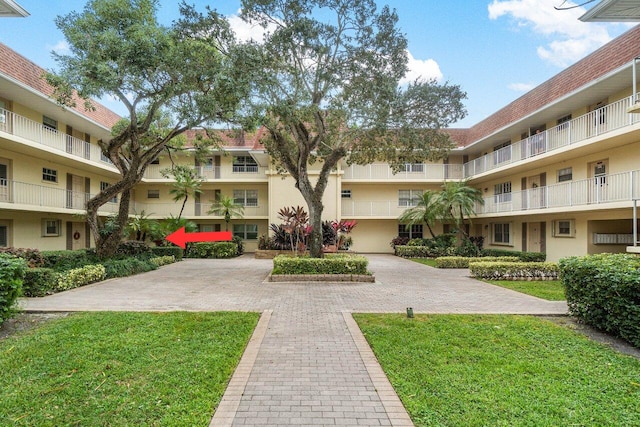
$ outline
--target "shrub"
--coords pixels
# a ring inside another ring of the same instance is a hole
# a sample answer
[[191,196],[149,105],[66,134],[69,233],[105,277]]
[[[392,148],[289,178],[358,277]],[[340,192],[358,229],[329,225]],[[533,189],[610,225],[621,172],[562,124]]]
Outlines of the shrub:
[[29,297],[39,297],[49,295],[55,293],[58,279],[60,273],[50,268],[39,267],[37,268],[30,268],[26,270],[23,285],[23,295]]
[[417,246],[399,245],[395,247],[395,255],[405,258],[420,258],[431,257],[431,252],[428,247],[424,246]]
[[237,256],[237,252],[238,248],[235,242],[199,242],[192,245],[189,249],[187,255],[190,258],[229,258]]
[[465,239],[460,246],[455,249],[456,256],[469,257],[477,257],[481,256],[481,252],[478,246],[469,239]]
[[56,291],[63,291],[86,285],[104,279],[106,275],[105,268],[102,264],[97,264],[95,265],[86,265],[86,266],[66,271],[59,274],[56,285]]
[[409,241],[409,238],[407,237],[403,237],[397,236],[399,237],[395,237],[390,243],[390,246],[395,249],[398,246],[406,246]]
[[453,256],[448,257],[439,257],[435,260],[437,268],[469,268],[470,262],[516,262],[520,261],[518,257],[471,257]]
[[121,242],[118,246],[116,253],[116,255],[125,256],[152,256],[152,251],[150,247],[144,242],[132,240],[130,241]]
[[14,305],[17,299],[21,294],[23,280],[27,264],[24,259],[14,257],[10,255],[0,255],[0,325],[15,313]]
[[180,261],[183,257],[184,253],[183,249],[177,246],[157,246],[151,248],[153,255],[160,257],[165,256],[171,256],[175,257],[175,260]]
[[540,262],[473,262],[469,264],[471,275],[478,278],[493,280],[534,280],[557,279],[559,274],[558,265],[554,263]]
[[237,256],[243,255],[244,253],[244,241],[241,237],[237,236],[233,236],[232,241],[232,242],[236,244],[237,248]]
[[84,250],[58,250],[54,251],[42,251],[43,263],[43,267],[55,269],[57,271],[61,271],[79,268],[92,263],[95,262],[95,256]]
[[132,275],[157,269],[156,266],[147,260],[143,260],[135,258],[127,258],[123,259],[106,260],[100,263],[105,267],[106,278],[124,277]]
[[640,259],[633,255],[627,254],[598,254],[582,257],[570,257],[560,260],[559,264],[570,314],[574,315],[589,325],[625,339],[640,349]]
[[258,239],[258,249],[263,250],[269,250],[276,249],[276,246],[272,238],[267,235],[260,235]]
[[32,268],[37,267],[42,267],[44,264],[44,260],[41,253],[38,249],[26,248],[15,248],[11,247],[9,248],[0,248],[0,254],[10,255],[14,257],[20,258],[26,261],[28,267]]
[[544,262],[546,259],[546,254],[539,252],[527,252],[515,251],[496,249],[483,249],[481,252],[481,256],[491,256],[498,257],[511,256],[515,256],[519,257],[521,261],[526,262]]
[[153,264],[157,267],[158,267],[176,262],[176,258],[172,255],[168,255],[164,256],[156,257],[148,259],[150,260],[148,261]]
[[285,255],[280,255],[275,257],[273,261],[274,265],[272,274],[359,274],[366,275],[371,274],[367,271],[368,259],[362,256],[342,255],[326,256],[322,258],[298,257],[292,257]]

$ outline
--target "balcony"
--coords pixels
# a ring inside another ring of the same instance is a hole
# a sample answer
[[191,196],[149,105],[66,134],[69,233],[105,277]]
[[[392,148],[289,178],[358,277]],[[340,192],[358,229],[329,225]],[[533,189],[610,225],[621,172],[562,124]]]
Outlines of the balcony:
[[[171,203],[159,203],[131,202],[131,208],[136,212],[140,212],[145,211],[145,213],[153,217],[167,217],[171,215],[177,216],[181,208],[181,202]],[[208,213],[212,206],[212,203],[197,203],[188,201],[181,216],[186,217],[205,217],[218,219],[223,217],[209,214]],[[243,218],[260,217],[268,218],[268,209],[266,205],[264,206],[245,206]]]
[[469,178],[488,171],[563,148],[612,131],[640,122],[640,114],[627,114],[627,109],[633,102],[632,97],[628,97],[561,124],[555,127],[470,161],[464,164],[464,177]]
[[[239,168],[236,166],[209,166],[194,166],[199,176],[207,181],[227,180],[230,181],[245,181],[266,180],[266,167],[260,167],[256,166]],[[165,166],[155,165],[149,165],[144,174],[144,179],[150,180],[157,179],[167,179],[162,175],[161,171],[169,168]]]
[[484,198],[484,205],[475,207],[478,215],[509,212],[520,213],[544,209],[561,208],[567,208],[592,205],[595,209],[597,205],[619,202],[630,202],[635,198],[640,198],[640,169],[621,173],[575,181],[567,182]]
[[398,206],[398,201],[345,201],[343,199],[341,209],[341,217],[346,218],[371,217],[382,218],[396,218],[402,214],[409,207],[403,206]]
[[77,158],[87,160],[112,166],[111,161],[103,155],[102,150],[97,145],[93,145],[88,142],[81,140],[72,136],[44,126],[42,123],[36,122],[7,110],[0,109],[0,133],[3,132],[37,143]]
[[390,181],[426,181],[431,180],[440,182],[449,179],[462,179],[462,173],[463,165],[455,164],[410,164],[406,165],[405,170],[400,172],[394,173],[388,164],[380,163],[374,163],[366,165],[351,165],[344,169],[343,180],[358,180],[373,181],[377,180]]

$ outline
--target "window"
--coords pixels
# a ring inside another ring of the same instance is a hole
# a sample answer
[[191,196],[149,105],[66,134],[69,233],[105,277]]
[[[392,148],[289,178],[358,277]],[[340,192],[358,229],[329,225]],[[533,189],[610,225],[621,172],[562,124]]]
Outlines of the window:
[[511,159],[511,150],[510,146],[512,142],[508,141],[497,145],[493,148],[494,154],[493,153],[494,159],[494,163],[497,164],[512,160]]
[[150,199],[159,199],[160,197],[160,190],[155,189],[153,190],[152,191],[151,189],[147,191],[147,198]]
[[422,163],[406,163],[401,167],[401,171],[408,172],[417,172],[421,173],[425,171],[424,170],[425,165]]
[[160,160],[159,157],[157,157],[151,161],[150,164],[154,165],[158,165],[160,164]]
[[422,190],[399,190],[398,195],[398,205],[401,207],[412,207],[417,205],[422,195]]
[[504,183],[496,184],[494,187],[494,193],[495,203],[511,202],[511,182],[506,182]]
[[8,227],[4,225],[0,225],[0,247],[8,247]]
[[258,190],[233,190],[234,204],[249,207],[258,207]]
[[553,237],[575,237],[575,220],[558,220],[553,222]]
[[352,196],[351,190],[341,190],[341,198],[343,198],[350,199]]
[[46,116],[43,116],[43,127],[50,130],[54,131],[58,129],[58,124],[56,120]]
[[43,168],[42,171],[42,180],[45,181],[57,183],[58,182],[57,171],[52,169],[47,168]]
[[570,181],[572,180],[572,168],[571,167],[558,170],[557,175],[557,182],[561,182]]
[[557,119],[558,130],[562,130],[566,129],[569,127],[572,116],[573,115],[569,114]]
[[511,244],[510,223],[497,223],[493,225],[493,239],[492,243],[497,244]]
[[[100,185],[100,191],[103,191],[107,189],[111,184],[110,184],[107,182],[102,182],[101,180]],[[109,201],[112,203],[117,203],[117,196],[115,196]]]
[[416,224],[411,226],[402,224],[398,224],[398,237],[405,237],[410,239],[419,238],[423,238],[423,224]]
[[246,172],[254,173],[258,172],[258,166],[256,161],[250,156],[234,156],[233,161],[233,172],[248,173]]
[[245,240],[257,240],[258,236],[258,224],[233,224],[233,237],[237,236]]
[[221,227],[220,224],[199,224],[199,231],[202,232],[217,232],[221,231]]
[[56,237],[61,235],[61,221],[56,219],[44,219],[42,222],[42,233],[43,237]]

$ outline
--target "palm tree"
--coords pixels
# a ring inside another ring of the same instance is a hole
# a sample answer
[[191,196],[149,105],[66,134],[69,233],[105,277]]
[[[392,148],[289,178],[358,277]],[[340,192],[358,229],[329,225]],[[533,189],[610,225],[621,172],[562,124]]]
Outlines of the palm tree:
[[197,171],[192,167],[184,165],[175,165],[170,169],[161,171],[162,175],[166,177],[173,176],[175,180],[173,187],[170,192],[173,196],[173,201],[176,202],[183,200],[182,206],[179,214],[177,218],[180,219],[189,196],[192,195],[196,196],[202,192],[201,188],[203,180],[197,173]]
[[244,212],[244,208],[242,205],[236,204],[234,199],[231,197],[222,195],[214,204],[207,213],[219,216],[223,216],[226,224],[225,231],[228,231],[228,226],[230,221],[234,217],[242,218]]
[[470,219],[471,217],[476,215],[476,204],[482,205],[484,202],[481,191],[468,185],[467,181],[460,181],[458,182],[445,182],[442,187],[442,191],[438,195],[438,204],[440,205],[443,218],[454,223],[462,233],[465,239],[469,238],[468,234],[465,229],[465,217]]
[[437,220],[441,218],[442,207],[439,202],[439,194],[431,190],[426,190],[421,196],[416,206],[408,209],[403,212],[398,219],[399,222],[410,226],[417,224],[425,223],[432,237],[435,238],[435,234],[432,228]]

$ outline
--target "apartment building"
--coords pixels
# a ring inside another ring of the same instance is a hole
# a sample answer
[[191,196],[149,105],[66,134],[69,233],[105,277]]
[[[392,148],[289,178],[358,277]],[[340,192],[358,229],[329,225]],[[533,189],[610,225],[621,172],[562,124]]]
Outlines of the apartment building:
[[[438,190],[445,181],[464,179],[483,192],[484,200],[470,226],[471,235],[483,236],[485,247],[546,252],[551,261],[564,256],[603,252],[623,252],[633,245],[633,200],[640,198],[640,114],[627,111],[634,105],[632,70],[634,58],[640,54],[640,26],[634,28],[469,129],[448,129],[457,146],[444,163],[407,164],[402,172],[394,174],[387,164],[343,165],[332,174],[324,198],[324,220],[357,220],[352,249],[361,252],[392,252],[390,242],[395,236],[430,237],[420,225],[407,229],[396,220],[425,189]],[[51,90],[42,79],[42,69],[0,43],[0,246],[35,247],[42,249],[88,248],[93,243],[83,218],[85,201],[118,178],[117,170],[102,156],[96,141],[109,137],[109,129],[120,117],[97,103],[95,111],[59,107],[50,99]],[[182,215],[198,224],[202,231],[225,230],[224,218],[207,213],[218,196],[225,194],[244,206],[244,217],[233,219],[228,228],[245,239],[249,252],[257,247],[258,236],[268,233],[269,223],[278,223],[277,211],[286,206],[305,205],[291,178],[277,174],[260,144],[261,131],[254,134],[239,132],[220,132],[225,148],[200,161],[188,154],[176,157],[161,156],[150,167],[132,196],[131,215],[143,213],[157,219],[178,215],[183,203],[173,201],[169,192],[173,181],[160,173],[173,162],[192,165],[204,179],[201,195],[189,199]],[[117,199],[104,206],[100,215],[109,215],[117,211]],[[437,224],[435,232],[448,231],[448,224]]]

